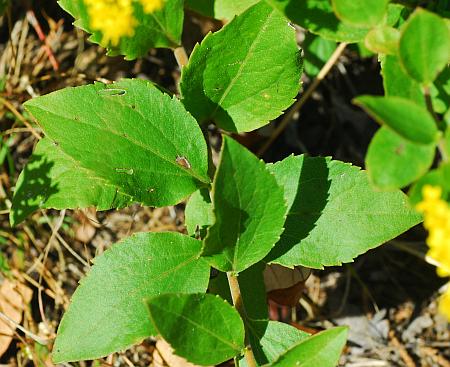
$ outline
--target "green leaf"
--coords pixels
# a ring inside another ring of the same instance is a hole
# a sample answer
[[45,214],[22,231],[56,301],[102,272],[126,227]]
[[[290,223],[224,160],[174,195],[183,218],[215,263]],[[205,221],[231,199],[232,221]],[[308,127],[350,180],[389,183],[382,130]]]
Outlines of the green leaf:
[[430,90],[430,94],[432,98],[432,102],[433,108],[436,113],[443,114],[450,108],[450,68],[448,65],[439,75],[435,81],[431,86]]
[[344,22],[356,27],[362,27],[369,28],[381,23],[387,10],[387,6],[390,0],[366,0],[362,1],[348,0],[332,0],[332,3],[335,14]]
[[289,209],[284,231],[279,242],[265,260],[290,267],[300,265],[312,268],[321,268],[325,266],[333,266],[352,261],[357,256],[395,237],[420,222],[420,217],[409,205],[406,195],[399,191],[393,192],[380,192],[373,189],[368,180],[366,173],[358,168],[342,162],[320,157],[290,156],[282,161],[268,167],[284,190]]
[[264,258],[278,240],[283,230],[283,226],[286,216],[286,209],[283,191],[274,178],[265,167],[264,163],[231,138],[224,137],[220,162],[213,182],[213,200],[215,223],[209,228],[207,236],[204,241],[204,249],[203,254],[212,266],[222,271],[240,272]]
[[438,168],[430,171],[416,182],[408,192],[412,204],[416,204],[422,200],[422,189],[424,185],[440,186],[442,189],[444,199],[448,199],[450,192],[450,163],[445,163],[447,164],[443,164]]
[[392,27],[384,26],[373,28],[368,34],[365,39],[365,46],[370,50],[376,53],[387,54],[396,56],[400,37],[400,32],[396,29]]
[[302,45],[304,52],[304,68],[307,75],[311,77],[316,77],[322,68],[331,56],[336,48],[336,42],[327,40],[323,38],[308,32],[305,36],[305,39]]
[[91,171],[80,166],[48,138],[44,138],[38,143],[30,160],[21,173],[16,184],[10,216],[11,225],[15,226],[21,222],[29,215],[40,208],[69,209],[82,208],[94,206],[99,210],[105,210],[113,207],[120,208],[128,205],[132,197],[104,179],[100,177],[93,176]]
[[400,59],[407,73],[416,80],[425,84],[430,84],[444,68],[448,63],[450,59],[450,31],[444,20],[437,15],[419,8],[412,14],[403,28],[399,46],[399,53]]
[[413,142],[423,144],[430,144],[437,141],[440,135],[436,123],[430,113],[423,107],[416,104],[408,99],[393,96],[387,97],[365,96],[360,96],[353,100],[353,102],[363,108],[367,113],[379,123],[390,128],[404,138]]
[[108,54],[112,56],[117,55],[125,55],[126,59],[130,60],[146,55],[149,49],[154,48],[176,47],[181,44],[181,37],[184,15],[183,0],[165,0],[163,8],[147,15],[138,1],[133,2],[133,15],[137,23],[132,36],[125,36],[121,38],[119,45],[114,46],[103,41],[103,34],[99,31],[93,29],[84,0],[59,0],[60,6],[74,17],[76,26],[91,34],[90,41],[98,44],[108,49]]
[[362,41],[367,33],[369,29],[362,29],[344,23],[339,20],[334,13],[331,4],[329,0],[267,0],[271,5],[280,10],[292,21],[313,33],[317,34],[326,39],[338,42],[347,42],[352,43]]
[[235,16],[240,14],[250,7],[258,2],[260,0],[187,0],[185,4],[187,7],[203,15],[211,17],[222,20],[231,21]]
[[208,189],[201,189],[192,194],[188,201],[186,205],[185,212],[185,223],[187,230],[190,235],[194,235],[197,230],[206,231],[208,227],[214,223],[214,217],[212,205]]
[[309,367],[336,367],[338,363],[340,355],[346,343],[348,328],[344,327],[337,327],[319,333],[301,342],[289,350],[273,363],[270,367],[290,367],[294,366]]
[[435,144],[427,145],[417,144],[403,138],[388,128],[383,127],[379,129],[370,143],[366,157],[366,167],[372,183],[380,189],[389,190],[405,187],[419,178],[426,173],[431,166],[435,155]]
[[424,107],[426,106],[424,97],[421,86],[418,82],[411,78],[404,70],[396,56],[387,55],[382,63],[382,71],[384,88],[386,96],[396,96],[406,98],[412,100],[417,104]]
[[265,262],[259,262],[239,274],[238,279],[241,295],[246,312],[247,321],[252,320],[257,320],[268,319],[268,315],[267,296],[265,287],[263,274],[266,266]]
[[209,278],[209,268],[205,261],[199,257],[201,249],[201,242],[178,233],[140,233],[122,241],[95,259],[95,264],[74,293],[71,304],[61,322],[53,351],[53,361],[58,363],[98,358],[125,349],[151,335],[156,335],[157,331],[150,322],[144,299],[170,292],[190,293],[206,291]]
[[[24,193],[26,197],[42,195],[43,184],[54,185],[45,192],[45,199],[38,207],[74,208],[99,205],[100,209],[121,207],[133,201],[152,206],[173,205],[209,182],[206,142],[198,125],[177,99],[172,99],[148,82],[141,80],[123,80],[115,84],[105,85],[100,83],[76,88],[68,88],[28,101],[24,106],[36,119],[56,148],[47,143],[39,149],[37,158],[33,158],[31,168],[25,170],[22,176],[28,175],[30,170],[43,177],[34,177],[40,184],[21,178],[15,192]],[[23,195],[19,195],[14,201],[23,207]],[[51,177],[57,177],[58,186],[50,182]],[[68,177],[72,178],[70,183],[61,183]],[[50,169],[49,165],[53,166],[51,174],[45,171]],[[93,195],[92,189],[100,196]],[[41,170],[36,167],[43,164]],[[79,183],[82,189],[76,189]]]
[[190,362],[203,365],[215,365],[225,361],[239,354],[244,347],[244,325],[237,311],[220,297],[209,294],[166,294],[148,299],[148,305],[152,322],[160,334],[172,347],[177,355],[185,358]]
[[9,0],[0,0],[0,17],[2,16],[6,9],[9,5]]
[[[251,321],[248,325],[249,333],[249,340],[257,362],[261,365],[275,361],[281,355],[287,350],[299,343],[299,342],[308,338],[309,334],[299,330],[294,327],[287,324],[275,321],[259,320],[255,321]],[[242,367],[246,366],[245,359],[239,362]]]
[[301,58],[296,41],[295,30],[289,26],[287,20],[277,11],[262,1],[238,16],[221,30],[206,37],[201,44],[196,46],[187,65],[183,70],[181,84],[183,102],[188,110],[201,122],[213,119],[223,129],[235,132],[250,131],[265,125],[271,120],[277,117],[294,102],[294,98],[299,91],[302,68]]

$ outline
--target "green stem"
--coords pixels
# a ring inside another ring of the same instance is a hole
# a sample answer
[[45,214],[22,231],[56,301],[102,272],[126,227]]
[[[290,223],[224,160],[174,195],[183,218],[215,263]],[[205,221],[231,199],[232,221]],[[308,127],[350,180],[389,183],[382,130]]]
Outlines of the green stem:
[[[237,275],[231,272],[227,272],[227,276],[230,290],[234,306],[239,313],[241,317],[244,321],[244,325],[247,317],[241,294]],[[247,327],[245,331],[246,337],[246,346],[244,356],[249,367],[256,367],[258,366],[252,350],[248,342],[247,334]],[[239,367],[239,362],[235,357],[235,366]]]
[[[442,123],[439,119],[435,112],[432,104],[432,100],[429,86],[425,86],[427,87],[424,87],[424,95],[427,108],[430,113],[433,117],[439,129],[443,128]],[[445,148],[445,142],[443,138],[441,137],[438,142],[437,147],[441,156],[442,161],[444,162],[448,162],[449,158]]]

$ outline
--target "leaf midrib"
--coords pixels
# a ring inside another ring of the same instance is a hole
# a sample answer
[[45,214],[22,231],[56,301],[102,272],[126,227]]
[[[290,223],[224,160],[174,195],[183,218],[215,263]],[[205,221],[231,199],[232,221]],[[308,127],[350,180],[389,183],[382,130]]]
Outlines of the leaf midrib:
[[[86,125],[94,129],[111,134],[130,143],[151,153],[157,157],[161,160],[171,164],[172,165],[177,168],[178,171],[185,173],[203,183],[210,183],[191,169],[185,168],[178,164],[175,159],[170,159],[156,151],[151,149],[151,147],[144,145],[138,141],[132,138],[128,135],[126,138],[113,129],[109,129],[103,128],[99,126],[93,125],[83,120],[75,120],[69,117],[61,116],[54,112],[40,107],[35,105],[32,106],[32,107],[41,111],[49,114],[58,118],[63,118],[68,120],[76,124],[81,124]],[[68,152],[64,151],[64,153],[71,157],[81,165],[79,166],[85,167],[82,162],[77,160],[71,155]]]
[[233,89],[234,85],[241,75],[247,63],[251,56],[253,56],[253,52],[263,34],[268,26],[271,19],[276,10],[272,6],[272,10],[267,17],[256,37],[253,41],[249,49],[247,54],[244,59],[240,65],[239,69],[235,76],[232,79],[223,93],[221,97],[217,103],[215,108],[211,114],[211,118],[214,118],[220,107],[225,99]]

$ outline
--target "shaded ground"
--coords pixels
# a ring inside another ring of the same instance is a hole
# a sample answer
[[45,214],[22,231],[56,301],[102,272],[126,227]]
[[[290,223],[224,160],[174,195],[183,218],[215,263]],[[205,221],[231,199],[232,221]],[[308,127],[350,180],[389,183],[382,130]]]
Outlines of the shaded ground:
[[[54,53],[60,70],[55,71],[24,5],[14,3],[9,26],[5,16],[0,22],[0,98],[0,128],[2,132],[2,144],[0,148],[0,254],[0,283],[10,282],[26,286],[31,296],[20,323],[25,329],[46,340],[53,338],[61,316],[78,282],[89,268],[89,260],[101,253],[114,242],[137,231],[183,231],[183,206],[155,209],[134,206],[123,210],[98,213],[92,211],[38,212],[15,229],[9,226],[8,215],[13,186],[21,169],[30,155],[37,140],[28,126],[29,122],[21,107],[22,103],[32,97],[70,86],[82,85],[97,80],[105,81],[128,77],[147,78],[176,93],[179,71],[172,53],[165,50],[152,51],[146,58],[132,62],[106,57],[103,49],[89,43],[84,33],[73,29],[69,19],[53,1],[33,1],[34,13]],[[436,296],[443,281],[435,276],[434,268],[424,261],[424,234],[421,228],[415,228],[400,239],[362,256],[353,264],[314,273],[308,280],[305,295],[298,306],[294,320],[299,326],[316,330],[336,324],[351,325],[350,341],[341,364],[350,367],[374,366],[450,366],[450,337],[448,324],[436,313]],[[354,51],[348,50],[296,119],[265,155],[267,161],[279,160],[291,153],[308,153],[312,155],[330,155],[337,159],[363,166],[367,145],[377,127],[363,112],[351,105],[351,98],[364,93],[382,94],[382,86],[376,59],[360,59]],[[35,342],[32,336],[16,331],[7,350],[0,354],[0,364],[53,366],[48,356],[52,343],[43,346]],[[150,340],[124,354],[116,354],[98,363],[107,365],[124,366],[161,365],[154,343]],[[191,15],[186,25],[185,42],[188,50],[208,31],[217,27],[214,23]],[[262,138],[251,134],[241,139],[254,150]],[[0,299],[13,296],[11,292],[2,295],[0,288]],[[260,133],[270,135],[270,128]],[[26,298],[25,290],[18,297]],[[0,348],[2,343],[0,328]]]

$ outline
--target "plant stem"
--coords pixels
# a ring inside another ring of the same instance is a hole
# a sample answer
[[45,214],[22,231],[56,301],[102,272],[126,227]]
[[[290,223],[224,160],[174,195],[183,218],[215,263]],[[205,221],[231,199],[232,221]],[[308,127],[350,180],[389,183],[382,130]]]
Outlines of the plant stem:
[[[245,308],[243,303],[238,280],[238,276],[231,272],[227,272],[227,276],[233,302],[236,309],[239,313],[241,317],[244,321],[244,324],[247,318]],[[244,356],[249,367],[258,367],[252,350],[248,342],[247,333],[246,329],[246,346]],[[235,360],[236,367],[238,367],[238,365]]]
[[181,70],[184,66],[188,65],[187,64],[189,59],[185,49],[183,46],[181,46],[173,50],[173,52],[177,62]]
[[[425,86],[427,87],[424,87],[424,95],[427,108],[430,113],[434,119],[438,127],[438,128],[442,128],[442,123],[437,116],[435,112],[432,104],[432,100],[429,86]],[[440,154],[443,162],[448,162],[449,158],[447,152],[446,153],[445,143],[444,139],[441,137],[438,142],[437,147]]]
[[347,45],[347,43],[343,42],[336,49],[325,65],[324,65],[315,79],[302,96],[291,108],[286,114],[280,123],[274,131],[267,142],[261,147],[257,154],[259,156],[263,155],[267,150],[284,130],[291,121],[295,113],[300,110],[316,89],[332,68],[339,58]]

